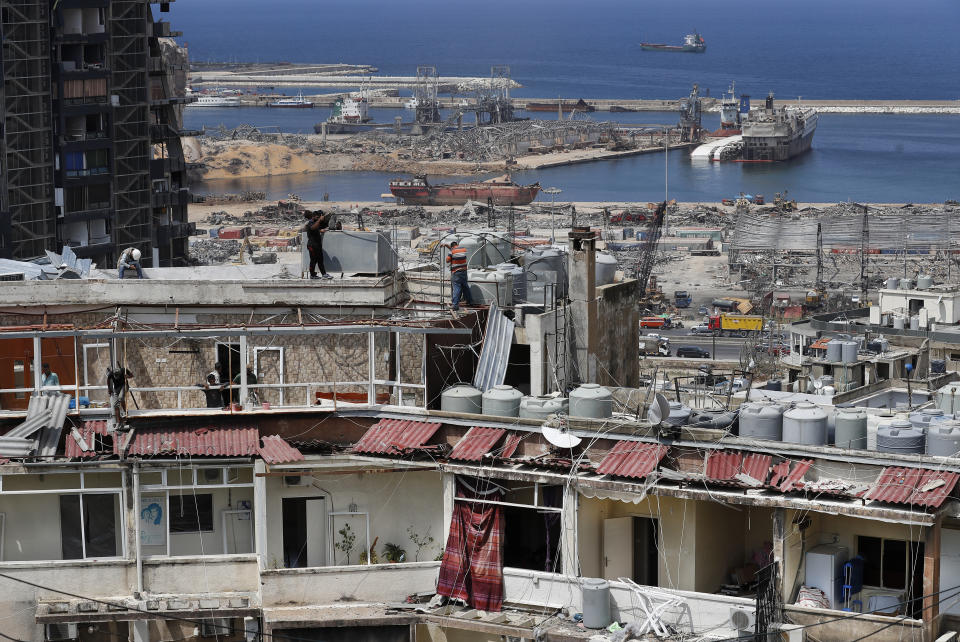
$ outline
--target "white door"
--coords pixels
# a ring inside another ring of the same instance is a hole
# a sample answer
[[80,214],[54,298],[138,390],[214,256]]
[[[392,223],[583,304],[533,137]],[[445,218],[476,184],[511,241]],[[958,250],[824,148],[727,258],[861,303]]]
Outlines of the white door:
[[604,579],[615,579],[619,577],[632,577],[634,568],[633,551],[634,553],[633,532],[634,517],[611,518],[603,520],[603,549],[602,570]]
[[254,552],[252,524],[252,510],[227,510],[222,513],[224,548],[224,554],[248,554]]
[[319,567],[327,565],[326,537],[325,539],[326,524],[325,497],[306,498],[306,513],[307,563],[308,567]]

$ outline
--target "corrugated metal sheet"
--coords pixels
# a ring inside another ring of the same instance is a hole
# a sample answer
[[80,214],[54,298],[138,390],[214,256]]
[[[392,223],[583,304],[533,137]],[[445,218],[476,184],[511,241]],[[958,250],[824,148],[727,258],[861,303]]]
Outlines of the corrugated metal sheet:
[[98,455],[102,450],[96,449],[98,438],[107,435],[107,422],[102,420],[93,420],[91,421],[85,421],[83,425],[75,429],[90,450],[84,450],[77,441],[72,431],[64,438],[64,455],[68,458],[89,458]]
[[866,499],[891,503],[926,506],[935,508],[940,506],[951,493],[960,477],[957,473],[924,469],[917,469],[894,467],[888,467],[883,470],[874,485],[865,495]]
[[487,454],[506,432],[505,429],[474,426],[458,442],[449,455],[449,459],[468,461],[480,461],[483,455]]
[[710,454],[707,459],[705,475],[707,479],[714,481],[732,481],[739,474],[743,458],[742,453],[738,452],[731,452],[717,451]]
[[48,421],[40,433],[38,443],[37,454],[44,457],[53,457],[57,455],[60,438],[65,422],[71,396],[66,394],[56,394],[48,397]]
[[666,445],[627,441],[620,441],[609,452],[596,468],[596,473],[635,478],[643,478],[653,471],[668,451]]
[[813,464],[813,460],[801,460],[799,461],[784,461],[774,467],[772,476],[769,485],[777,488],[782,492],[789,492],[800,487],[800,482],[805,474]]
[[272,464],[284,463],[304,460],[303,454],[296,448],[287,443],[283,438],[278,435],[267,436],[262,438],[262,445],[259,450],[259,454],[265,462]]
[[[60,436],[66,417],[70,396],[65,394],[56,393],[45,395],[32,395],[28,403],[27,414],[24,421],[0,438],[0,455],[11,457],[23,457],[34,453],[47,457],[56,456]],[[26,448],[28,441],[32,446]]]
[[426,443],[439,428],[441,424],[416,421],[384,419],[371,427],[354,446],[354,452],[377,454],[386,454],[420,446]]
[[474,387],[484,392],[495,386],[503,383],[514,331],[514,321],[509,319],[500,312],[495,303],[491,303],[489,310],[482,348],[473,383]]
[[[201,456],[255,456],[259,450],[259,438],[258,429],[251,427],[212,427],[199,429],[187,428],[136,429],[127,450],[127,456],[152,456],[166,454]],[[115,439],[115,453],[120,447],[120,439]]]
[[503,458],[509,458],[513,456],[518,448],[520,443],[523,439],[523,435],[513,432],[508,432],[503,445],[500,451],[499,456]]
[[768,477],[772,456],[754,453],[730,452],[717,451],[709,455],[707,459],[705,476],[709,480],[735,486],[757,486],[740,476],[745,475],[763,484]]
[[773,458],[769,455],[753,453],[748,455],[744,458],[742,463],[741,472],[752,478],[757,480],[761,483],[765,483],[770,473],[770,466]]

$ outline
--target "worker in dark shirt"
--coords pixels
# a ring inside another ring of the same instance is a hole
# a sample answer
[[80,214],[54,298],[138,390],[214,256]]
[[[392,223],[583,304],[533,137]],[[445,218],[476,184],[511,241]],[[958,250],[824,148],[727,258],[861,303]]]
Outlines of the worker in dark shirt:
[[133,377],[132,373],[124,367],[118,364],[116,368],[108,368],[107,373],[107,386],[115,416],[117,428],[121,428],[123,425],[121,418],[121,409],[125,417],[127,411],[126,400],[127,380]]
[[[333,278],[325,271],[322,248],[323,236],[328,230],[331,216],[320,210],[306,210],[303,215],[309,220],[302,229],[307,233],[308,241],[307,245],[310,257],[309,275],[311,279],[323,278],[328,279]],[[318,277],[316,272],[318,266],[322,276]]]
[[226,406],[223,394],[226,384],[220,384],[217,380],[217,376],[212,372],[207,375],[207,379],[205,383],[199,385],[203,390],[206,400],[206,408],[221,408]]

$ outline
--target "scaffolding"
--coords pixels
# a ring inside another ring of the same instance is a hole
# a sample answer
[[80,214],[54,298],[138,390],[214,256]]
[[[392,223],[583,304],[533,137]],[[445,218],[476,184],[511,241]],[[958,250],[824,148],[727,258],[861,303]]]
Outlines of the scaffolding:
[[415,119],[417,123],[422,124],[436,123],[440,121],[438,98],[438,85],[439,79],[436,66],[418,66],[415,90]]
[[496,124],[513,121],[514,117],[513,105],[510,100],[509,91],[511,82],[510,69],[509,65],[496,65],[491,67],[490,79],[486,84],[478,87],[476,93],[476,104],[474,108],[477,125]]
[[4,82],[0,92],[4,110],[0,155],[3,164],[0,178],[0,257],[24,259],[42,256],[47,249],[56,249],[56,231],[54,213],[53,182],[49,6],[47,0],[0,0],[3,46],[0,56]]

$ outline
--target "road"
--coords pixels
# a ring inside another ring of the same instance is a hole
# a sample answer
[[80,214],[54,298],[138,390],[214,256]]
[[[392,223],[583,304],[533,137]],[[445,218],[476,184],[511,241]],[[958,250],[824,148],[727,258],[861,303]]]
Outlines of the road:
[[681,329],[655,330],[644,329],[644,334],[652,333],[669,338],[671,350],[675,355],[677,347],[688,345],[701,347],[711,352],[713,358],[723,360],[739,360],[742,346],[750,340],[746,339],[713,337],[706,335],[691,335],[688,327]]

